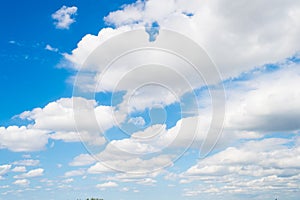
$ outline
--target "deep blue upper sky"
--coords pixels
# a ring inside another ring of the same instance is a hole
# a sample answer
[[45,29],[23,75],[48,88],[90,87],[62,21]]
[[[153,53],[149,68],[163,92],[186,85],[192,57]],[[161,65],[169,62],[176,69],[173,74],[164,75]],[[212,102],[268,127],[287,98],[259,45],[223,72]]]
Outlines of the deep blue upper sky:
[[[1,93],[0,116],[0,123],[7,126],[7,121],[13,116],[26,110],[30,110],[35,107],[43,107],[49,102],[62,97],[71,97],[72,87],[65,84],[65,79],[73,72],[57,68],[58,64],[63,57],[59,54],[48,51],[44,49],[47,44],[59,49],[61,53],[68,52],[75,48],[79,40],[88,33],[97,35],[100,29],[105,26],[103,19],[110,11],[118,9],[122,4],[133,2],[132,0],[120,0],[114,1],[104,0],[72,1],[50,0],[41,1],[35,0],[24,1],[8,0],[2,2],[0,9],[0,22],[1,26],[0,37],[0,89]],[[76,18],[76,23],[72,24],[69,30],[59,30],[55,28],[51,15],[63,5],[70,6],[76,5],[79,9]]]

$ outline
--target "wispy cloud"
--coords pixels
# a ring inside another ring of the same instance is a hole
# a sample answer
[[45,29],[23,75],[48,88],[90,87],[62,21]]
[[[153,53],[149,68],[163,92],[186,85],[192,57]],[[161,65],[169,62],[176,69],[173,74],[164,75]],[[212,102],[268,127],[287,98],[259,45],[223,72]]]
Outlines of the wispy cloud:
[[45,48],[46,50],[54,52],[58,52],[59,51],[58,48],[55,48],[48,44],[45,46]]

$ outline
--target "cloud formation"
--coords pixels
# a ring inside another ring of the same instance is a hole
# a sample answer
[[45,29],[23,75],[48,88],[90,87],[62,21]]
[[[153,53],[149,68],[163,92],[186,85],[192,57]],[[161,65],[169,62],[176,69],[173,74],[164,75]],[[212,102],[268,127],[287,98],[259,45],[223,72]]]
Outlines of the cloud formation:
[[55,25],[57,29],[69,29],[70,25],[74,23],[75,21],[74,17],[77,13],[78,8],[76,6],[68,7],[64,5],[61,8],[51,15],[52,19],[55,21],[54,24]]
[[12,151],[17,152],[25,152],[38,151],[43,150],[45,146],[48,142],[48,136],[46,131],[45,130],[33,129],[23,126],[19,127],[15,126],[10,126],[6,128],[4,127],[0,127],[0,149],[6,148]]
[[299,180],[299,153],[299,147],[297,144],[293,145],[289,145],[292,139],[274,138],[246,142],[240,144],[236,147],[229,147],[222,151],[202,160],[199,160],[197,164],[191,167],[185,172],[180,175],[182,184],[188,184],[195,181],[198,182],[202,182],[202,186],[194,188],[187,188],[185,192],[185,196],[196,196],[204,193],[208,193],[216,195],[241,194],[258,195],[265,192],[272,194],[277,190],[284,192],[285,191],[296,190]]
[[22,178],[31,178],[41,176],[43,176],[44,170],[45,169],[39,168],[31,170],[26,173],[25,173],[18,175],[17,175],[13,177],[17,179]]

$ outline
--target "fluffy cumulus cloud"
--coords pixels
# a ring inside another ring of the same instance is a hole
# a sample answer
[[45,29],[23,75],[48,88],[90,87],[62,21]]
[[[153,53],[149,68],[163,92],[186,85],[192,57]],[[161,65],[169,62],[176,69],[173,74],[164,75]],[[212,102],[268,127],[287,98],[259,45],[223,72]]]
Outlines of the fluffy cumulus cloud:
[[300,14],[300,5],[298,1],[292,0],[283,2],[279,0],[274,2],[270,5],[268,1],[251,2],[245,1],[235,4],[225,1],[199,1],[195,0],[189,1],[179,0],[181,1],[168,0],[162,5],[159,0],[150,0],[148,1],[138,1],[130,5],[125,6],[122,10],[112,12],[104,19],[108,23],[118,27],[115,29],[102,29],[97,36],[87,35],[78,43],[78,48],[73,51],[71,55],[66,55],[66,58],[76,63],[83,63],[91,51],[103,41],[109,37],[105,35],[120,33],[125,29],[139,27],[156,22],[162,27],[178,31],[190,37],[204,47],[220,69],[224,77],[228,77],[235,76],[244,71],[263,64],[277,61],[285,58],[295,53],[299,50],[299,35],[300,28],[297,20]]
[[37,129],[31,129],[27,127],[23,126],[19,127],[15,126],[10,126],[6,128],[4,127],[0,127],[0,149],[1,149],[5,148],[15,152],[26,152],[43,150],[45,146],[48,142],[48,136],[46,131]]
[[98,156],[100,161],[90,167],[87,172],[91,174],[99,174],[111,172],[122,172],[126,175],[131,175],[137,174],[143,177],[157,172],[161,172],[166,167],[173,166],[173,160],[174,156],[172,155],[165,154],[153,156],[147,156],[151,158],[139,156],[124,152],[120,151],[116,148],[109,145],[105,151],[101,152]]
[[[104,28],[96,35],[87,35],[83,37],[71,54],[64,54],[66,59],[72,63],[73,69],[78,70],[83,64],[74,86],[84,91],[103,92],[115,92],[126,91],[122,103],[117,106],[122,114],[129,114],[157,106],[164,107],[180,101],[183,95],[205,85],[204,81],[181,60],[160,52],[138,51],[119,58],[107,68],[106,62],[125,52],[127,47],[136,43],[145,45],[149,35],[136,35],[130,44],[123,42],[118,42],[116,47],[111,47],[106,43],[107,39],[117,35],[121,37],[124,32],[150,26],[155,22],[162,28],[153,45],[157,45],[169,38],[164,33],[163,28],[179,31],[203,47],[217,66],[223,78],[228,79],[232,77],[237,77],[242,73],[268,63],[277,62],[298,52],[300,41],[300,28],[297,20],[300,15],[300,3],[292,0],[284,3],[276,1],[271,6],[268,1],[252,2],[243,1],[238,4],[220,1],[181,1],[167,0],[162,6],[159,0],[151,0],[147,1],[138,1],[132,4],[124,6],[120,10],[112,12],[103,19],[116,28]],[[210,67],[208,67],[206,76],[208,85],[221,81],[215,78]],[[148,64],[154,62],[168,67],[159,67],[160,72],[158,75],[156,66]],[[96,48],[101,44],[106,47],[105,52]],[[156,83],[165,87],[154,85],[148,83]],[[145,64],[150,66],[136,68]],[[101,54],[106,56],[97,56],[97,52]],[[266,12],[260,12],[261,8]]]
[[290,143],[294,139],[272,138],[246,142],[234,147],[229,147],[222,151],[216,154],[199,161],[197,164],[191,167],[181,175],[181,183],[186,184],[197,181],[202,183],[202,185],[194,189],[190,188],[185,191],[185,195],[190,196],[199,195],[204,192],[214,191],[214,195],[235,194],[241,194],[258,195],[259,199],[261,199],[261,194],[267,191],[271,194],[277,191],[297,191],[297,185],[299,181],[299,146]]
[[51,15],[53,20],[55,21],[54,23],[56,27],[56,28],[61,29],[69,29],[70,25],[75,22],[74,16],[78,13],[77,12],[78,8],[75,6],[70,7],[64,6],[61,7],[61,8]]
[[[288,61],[282,64],[278,64],[279,68],[265,73],[269,69],[255,71],[250,73],[251,78],[230,83],[226,86],[228,94],[227,99],[227,106],[226,119],[223,125],[223,133],[216,147],[221,148],[240,139],[254,139],[261,138],[271,133],[276,133],[285,132],[286,136],[296,133],[300,130],[298,120],[300,116],[300,107],[298,99],[300,99],[298,86],[300,78],[300,69],[299,64]],[[166,125],[160,124],[153,125],[141,131],[132,133],[130,138],[111,141],[104,151],[96,156],[101,160],[105,160],[111,158],[115,155],[129,156],[138,157],[153,153],[164,153],[171,149],[190,147],[199,149],[204,141],[210,139],[209,130],[214,129],[214,124],[211,124],[211,113],[207,107],[200,112],[199,116],[183,118],[177,121],[176,125],[170,128],[166,128]],[[108,170],[103,166],[99,167],[104,171]]]
[[[136,3],[126,6],[121,10],[110,13],[105,19],[105,21],[118,27],[126,25],[138,24],[145,25],[155,21],[159,23],[161,27],[178,31],[192,38],[205,48],[219,67],[224,77],[233,76],[237,75],[241,72],[256,66],[286,58],[299,50],[299,34],[300,28],[297,22],[300,14],[300,6],[299,2],[294,0],[286,1],[276,0],[271,6],[267,0],[254,2],[243,1],[238,4],[233,4],[229,1],[200,1],[168,0],[162,5],[159,0],[152,0],[148,1],[137,1]],[[279,49],[275,53],[274,49]],[[236,59],[227,59],[233,57]]]
[[8,149],[17,152],[22,152],[39,151],[44,149],[49,139],[60,140],[67,142],[80,142],[82,141],[92,145],[101,145],[105,143],[103,133],[114,126],[115,126],[116,121],[121,122],[124,120],[124,116],[115,111],[113,107],[98,105],[97,101],[87,99],[74,97],[75,98],[63,98],[48,104],[43,108],[36,108],[30,111],[26,111],[17,116],[22,120],[27,120],[31,122],[26,126],[22,126],[20,127],[16,126],[0,127],[0,149]]
[[87,58],[92,52],[94,50],[101,44],[108,39],[121,33],[131,30],[130,27],[121,27],[117,29],[109,28],[105,28],[101,29],[98,35],[87,34],[81,39],[77,45],[77,48],[73,49],[71,54],[65,53],[64,56],[67,60],[71,61],[72,65],[71,66],[76,69],[79,70],[81,65],[82,65]]
[[26,173],[25,173],[18,175],[17,175],[13,177],[18,179],[21,178],[30,178],[34,177],[43,176],[44,170],[45,169],[39,168],[31,170]]
[[300,95],[298,87],[300,78],[300,64],[289,62],[281,65],[279,69],[267,73],[256,71],[255,74],[255,78],[251,78],[250,80],[240,81],[236,83],[233,83],[235,89],[228,89],[227,92],[229,100],[228,103],[227,120],[225,124],[225,127],[232,131],[239,131],[243,130],[261,132],[293,132],[300,129],[298,120],[300,115],[300,105],[299,103]]
[[20,118],[34,121],[33,125],[28,126],[30,129],[43,130],[47,130],[51,139],[60,140],[67,142],[78,142],[83,141],[95,145],[100,145],[105,142],[102,133],[114,126],[114,112],[112,107],[108,106],[100,106],[93,100],[89,100],[82,98],[75,98],[63,98],[50,103],[43,108],[37,108],[31,111],[27,111],[20,114]]

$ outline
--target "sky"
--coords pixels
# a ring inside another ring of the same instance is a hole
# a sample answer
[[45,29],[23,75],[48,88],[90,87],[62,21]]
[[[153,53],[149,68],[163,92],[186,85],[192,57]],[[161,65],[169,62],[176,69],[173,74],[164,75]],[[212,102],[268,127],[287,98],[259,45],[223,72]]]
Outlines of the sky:
[[41,1],[31,0],[27,1],[3,0],[0,9],[0,22],[2,28],[0,32],[0,92],[0,199],[84,199],[94,197],[108,200],[163,199],[206,200],[210,199],[239,200],[256,199],[260,200],[273,199],[298,200],[300,195],[300,42],[300,2],[296,0],[253,1],[205,0],[136,0]]

